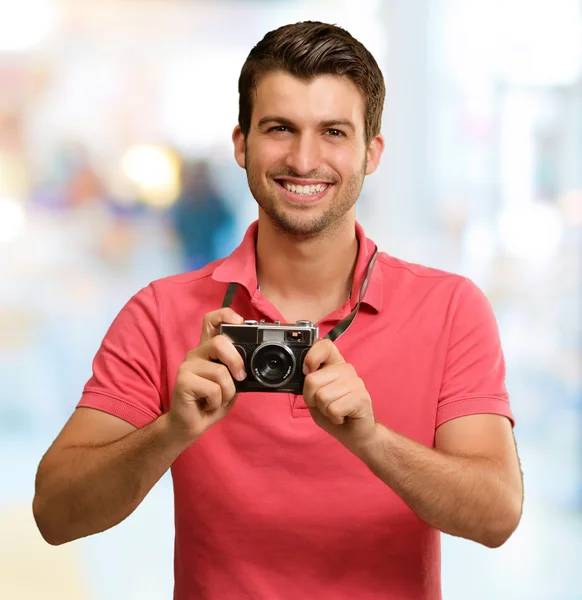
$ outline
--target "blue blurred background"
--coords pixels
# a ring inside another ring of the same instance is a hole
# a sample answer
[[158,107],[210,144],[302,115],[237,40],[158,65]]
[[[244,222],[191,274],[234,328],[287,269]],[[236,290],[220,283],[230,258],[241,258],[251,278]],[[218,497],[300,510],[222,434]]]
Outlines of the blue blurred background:
[[170,480],[167,474],[131,517],[110,532],[56,548],[44,544],[30,514],[35,471],[41,456],[69,416],[91,371],[91,360],[112,318],[131,295],[154,279],[193,268],[231,251],[257,212],[243,174],[232,158],[230,135],[237,118],[237,76],[247,53],[266,31],[285,23],[316,18],[345,26],[375,54],[386,77],[387,95],[383,126],[387,147],[380,170],[366,181],[357,214],[368,235],[393,256],[470,276],[486,292],[497,314],[508,365],[508,386],[517,423],[515,432],[525,475],[526,498],[522,525],[507,544],[495,551],[443,535],[443,587],[446,600],[582,600],[582,2],[578,0],[256,0],[252,1],[123,0],[0,0],[0,599],[148,600],[172,597],[173,509]]

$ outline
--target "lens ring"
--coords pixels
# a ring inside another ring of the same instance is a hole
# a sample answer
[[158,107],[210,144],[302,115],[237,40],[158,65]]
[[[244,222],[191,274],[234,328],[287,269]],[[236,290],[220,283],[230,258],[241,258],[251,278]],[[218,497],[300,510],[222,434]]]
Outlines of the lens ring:
[[[267,342],[256,348],[251,358],[250,364],[251,370],[256,380],[260,382],[263,386],[271,388],[278,388],[286,384],[292,377],[296,369],[296,359],[294,354],[286,345],[272,342]],[[269,364],[259,362],[267,359],[269,350],[274,351],[271,355],[271,359]]]

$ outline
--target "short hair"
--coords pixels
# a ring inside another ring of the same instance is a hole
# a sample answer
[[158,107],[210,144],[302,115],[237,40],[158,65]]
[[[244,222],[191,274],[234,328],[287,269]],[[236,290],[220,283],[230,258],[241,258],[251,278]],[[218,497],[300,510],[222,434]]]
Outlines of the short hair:
[[363,95],[365,111],[365,135],[367,143],[380,132],[385,93],[385,87],[383,75],[373,55],[347,31],[337,26],[320,22],[308,21],[284,26],[269,32],[250,52],[242,68],[238,83],[239,99],[239,125],[246,139],[250,130],[253,105],[253,96],[262,76],[272,72],[283,72],[308,81],[320,75],[331,75],[349,78],[357,87]]

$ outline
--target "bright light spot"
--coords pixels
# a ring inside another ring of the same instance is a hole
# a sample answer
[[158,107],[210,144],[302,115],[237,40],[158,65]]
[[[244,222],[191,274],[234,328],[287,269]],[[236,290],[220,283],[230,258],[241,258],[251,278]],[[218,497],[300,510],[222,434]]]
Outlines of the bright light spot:
[[25,213],[21,205],[12,198],[0,198],[0,242],[9,242],[16,238],[23,229],[25,221]]
[[11,0],[0,0],[0,52],[17,52],[27,50],[40,44],[50,32],[54,25],[56,16],[54,4],[51,0],[19,0],[15,2]]
[[448,13],[445,18],[443,35],[445,62],[461,82],[469,82],[479,80],[479,74],[499,77],[517,85],[569,85],[575,82],[582,70],[582,12],[579,0],[554,0],[550,1],[514,0],[446,0],[443,5]]
[[499,231],[502,243],[506,251],[514,257],[526,259],[548,259],[553,257],[558,250],[564,233],[564,222],[563,217],[559,210],[554,206],[540,202],[536,202],[529,205],[508,209],[501,214],[499,224]]
[[164,207],[171,205],[177,198],[180,191],[179,172],[179,161],[171,152],[163,148],[149,145],[138,145],[129,149],[122,161],[122,168],[125,175],[136,187],[141,200],[153,206]]
[[497,56],[497,70],[504,78],[515,83],[525,85],[568,85],[574,83],[582,70],[582,15],[579,0],[554,0],[550,2],[533,2],[529,0],[514,0],[510,2],[497,0],[498,19]]
[[[189,154],[207,152],[208,147],[219,145],[231,149],[232,122],[223,115],[236,115],[238,110],[238,96],[236,84],[240,73],[240,66],[246,58],[246,50],[221,48],[214,50],[208,60],[193,61],[190,56],[175,57],[164,67],[164,94],[162,110],[162,122],[171,142],[179,148],[186,149]],[[212,81],[212,94],[200,94],[200,82]],[[205,115],[205,118],[191,118],[194,113],[200,115]]]

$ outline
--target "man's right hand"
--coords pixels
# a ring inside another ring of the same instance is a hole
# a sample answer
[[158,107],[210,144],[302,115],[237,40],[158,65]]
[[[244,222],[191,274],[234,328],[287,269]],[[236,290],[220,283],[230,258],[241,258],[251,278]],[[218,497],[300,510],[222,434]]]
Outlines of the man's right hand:
[[184,361],[179,368],[172,396],[169,414],[170,423],[177,435],[183,436],[194,441],[210,427],[224,417],[232,408],[236,399],[236,392],[233,378],[241,381],[246,377],[244,361],[230,340],[222,335],[218,335],[220,323],[241,324],[245,320],[229,308],[223,308],[204,315],[201,339],[198,347],[188,352]]
[[189,352],[178,371],[169,412],[138,429],[122,419],[98,410],[82,407],[76,410],[63,430],[41,461],[36,479],[33,513],[44,539],[53,544],[60,544],[105,530],[124,520],[137,506],[178,456],[208,428],[228,413],[234,404],[235,388],[231,373],[236,376],[244,367],[243,360],[229,339],[218,334],[220,323],[242,323],[242,319],[230,309],[221,309],[205,315],[199,347]]

